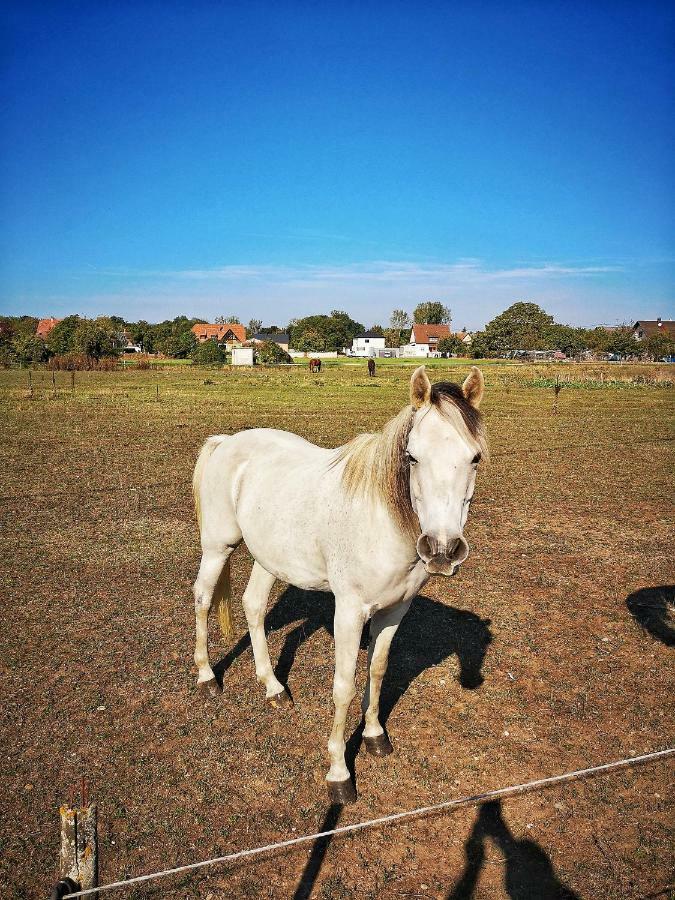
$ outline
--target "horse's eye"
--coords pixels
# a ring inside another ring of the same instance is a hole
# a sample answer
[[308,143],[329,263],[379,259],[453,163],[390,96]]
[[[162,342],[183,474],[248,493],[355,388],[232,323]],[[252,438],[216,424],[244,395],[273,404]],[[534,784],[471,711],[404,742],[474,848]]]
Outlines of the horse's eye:
[[406,454],[409,464],[413,466],[417,464],[418,460],[407,451],[406,450]]
[[474,456],[474,457],[471,462],[472,465],[477,465],[481,460],[482,456],[480,452]]

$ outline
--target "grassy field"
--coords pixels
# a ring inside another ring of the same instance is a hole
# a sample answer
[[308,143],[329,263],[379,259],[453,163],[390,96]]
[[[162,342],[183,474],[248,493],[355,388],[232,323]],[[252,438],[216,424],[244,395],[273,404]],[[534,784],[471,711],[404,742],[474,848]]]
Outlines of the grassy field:
[[[297,703],[290,713],[272,712],[256,682],[240,603],[234,604],[238,642],[226,648],[212,630],[212,657],[224,679],[224,696],[214,705],[200,699],[194,689],[192,584],[200,556],[189,487],[193,461],[206,435],[262,426],[286,428],[328,447],[381,425],[406,402],[409,366],[382,364],[371,380],[363,364],[327,366],[319,376],[300,368],[224,370],[179,366],[150,372],[76,373],[73,392],[70,373],[33,373],[31,395],[26,370],[0,372],[3,622],[2,872],[3,898],[46,897],[56,877],[59,807],[84,775],[99,806],[102,883],[331,827],[671,746],[673,730],[673,547],[672,543],[674,378],[668,366],[486,364],[485,412],[493,457],[480,474],[466,537],[474,550],[455,580],[432,579],[398,631],[382,701],[395,754],[381,761],[359,751],[358,708],[353,704],[349,729],[360,800],[342,811],[327,806],[324,783],[332,679],[331,597],[277,586],[268,620],[270,650]],[[673,884],[671,764],[661,762],[485,806],[414,821],[123,893],[132,898],[320,897],[335,898],[668,897]],[[469,368],[464,360],[437,360],[431,377],[461,380]],[[235,595],[243,592],[251,561],[243,547],[232,557]],[[564,383],[555,412],[552,386],[558,373]],[[365,649],[356,678],[364,685]]]

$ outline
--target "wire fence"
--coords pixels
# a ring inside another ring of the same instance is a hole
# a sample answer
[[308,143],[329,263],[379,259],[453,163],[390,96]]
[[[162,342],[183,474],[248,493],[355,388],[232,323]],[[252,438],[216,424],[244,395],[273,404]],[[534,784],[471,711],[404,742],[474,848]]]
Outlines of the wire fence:
[[332,829],[243,850],[220,856],[114,882],[94,888],[64,894],[64,899],[88,896],[111,891],[215,866],[228,864],[338,835],[343,835],[448,811],[464,806],[474,805],[499,798],[517,795],[586,777],[593,776],[665,758],[675,753],[675,747],[624,759],[484,792],[443,801],[430,805]]

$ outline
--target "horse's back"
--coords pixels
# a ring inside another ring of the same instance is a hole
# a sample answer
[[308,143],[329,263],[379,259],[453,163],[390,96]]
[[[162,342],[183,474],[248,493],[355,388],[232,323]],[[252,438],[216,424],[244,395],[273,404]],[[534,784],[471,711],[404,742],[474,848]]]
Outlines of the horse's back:
[[206,487],[219,531],[224,527],[224,518],[232,520],[254,558],[269,572],[282,580],[303,587],[326,588],[325,568],[318,544],[317,522],[331,492],[332,477],[327,477],[333,452],[319,447],[292,433],[273,429],[253,429],[234,434],[217,446],[209,461],[208,483]]

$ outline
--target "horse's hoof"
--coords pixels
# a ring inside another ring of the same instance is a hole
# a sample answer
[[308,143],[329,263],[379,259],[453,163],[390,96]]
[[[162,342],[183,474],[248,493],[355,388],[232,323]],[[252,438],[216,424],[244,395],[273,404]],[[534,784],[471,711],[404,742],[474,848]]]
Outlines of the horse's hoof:
[[357,798],[357,794],[351,778],[341,781],[327,781],[328,790],[330,802],[333,804],[345,805],[350,804],[355,802]]
[[222,689],[215,678],[210,679],[210,680],[198,683],[198,688],[199,692],[204,698],[211,699],[215,699],[222,693]]
[[363,738],[366,749],[371,755],[378,757],[383,757],[393,753],[393,747],[386,733],[384,733],[371,737],[365,737]]
[[272,697],[266,698],[269,705],[274,709],[288,707],[292,707],[294,704],[290,695],[285,689]]

